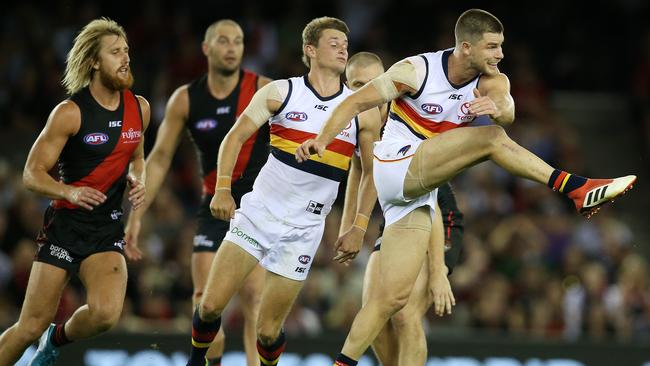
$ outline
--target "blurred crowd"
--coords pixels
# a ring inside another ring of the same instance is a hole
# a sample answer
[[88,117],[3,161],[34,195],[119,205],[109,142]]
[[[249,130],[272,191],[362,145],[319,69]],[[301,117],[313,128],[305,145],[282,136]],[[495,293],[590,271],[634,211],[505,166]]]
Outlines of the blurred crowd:
[[[387,65],[414,53],[453,46],[453,23],[463,8],[437,9],[417,1],[339,1],[326,7],[297,0],[275,3],[248,2],[225,13],[174,3],[172,10],[148,0],[124,10],[89,2],[60,1],[43,8],[28,3],[8,5],[0,16],[0,231],[0,329],[17,320],[36,247],[35,240],[48,201],[25,190],[20,178],[26,155],[54,105],[66,97],[60,84],[65,56],[77,31],[91,19],[105,14],[121,23],[128,33],[136,92],[148,98],[152,106],[152,126],[145,136],[150,149],[170,91],[205,71],[205,59],[199,50],[204,30],[213,20],[228,16],[242,23],[246,36],[245,66],[276,79],[306,73],[300,61],[300,31],[311,18],[323,15],[338,16],[347,22],[352,30],[350,52],[369,50],[379,54]],[[551,339],[639,339],[650,334],[650,273],[648,259],[639,252],[640,236],[617,213],[617,205],[607,208],[589,222],[577,215],[569,201],[545,188],[513,177],[489,162],[464,172],[451,182],[465,217],[464,252],[450,279],[457,301],[453,316],[426,318],[428,332],[467,330]],[[512,138],[553,165],[588,174],[579,134],[555,112],[549,103],[554,90],[608,91],[624,95],[634,118],[620,123],[620,128],[634,129],[643,147],[640,153],[647,169],[650,155],[650,29],[647,24],[648,3],[630,0],[620,4],[580,9],[568,2],[529,3],[540,12],[518,9],[516,4],[490,7],[506,26],[505,58],[502,68],[510,77],[518,121],[507,131]],[[199,173],[191,143],[186,139],[180,145],[167,180],[145,218],[141,242],[146,256],[141,262],[129,264],[129,285],[120,329],[137,331],[188,331],[191,320],[191,294],[190,259],[194,230],[194,215],[200,196]],[[336,265],[331,259],[340,217],[340,204],[328,216],[325,236],[300,298],[285,324],[287,333],[313,336],[329,330],[346,332],[359,307],[365,262],[379,230],[380,210],[376,208],[362,253],[351,266]],[[85,300],[82,285],[73,277],[62,298],[58,318],[65,319]],[[237,332],[242,320],[235,301],[225,316],[223,324]],[[409,5],[416,9],[420,18],[403,25]]]

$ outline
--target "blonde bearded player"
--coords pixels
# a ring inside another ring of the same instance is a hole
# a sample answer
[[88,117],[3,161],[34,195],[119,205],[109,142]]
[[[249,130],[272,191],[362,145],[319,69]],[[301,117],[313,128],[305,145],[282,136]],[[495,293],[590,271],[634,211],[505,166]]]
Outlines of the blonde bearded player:
[[[408,299],[426,254],[436,196],[436,188],[465,169],[485,160],[491,160],[512,174],[549,186],[573,200],[578,211],[589,218],[604,204],[625,193],[637,179],[634,175],[613,179],[591,179],[570,174],[552,167],[510,139],[501,127],[514,121],[514,102],[509,93],[509,80],[496,66],[502,58],[503,27],[500,21],[490,13],[475,8],[462,13],[455,26],[456,43],[454,48],[410,57],[394,65],[385,73],[349,97],[339,105],[316,138],[303,143],[296,153],[298,161],[309,159],[312,153],[321,154],[328,142],[342,130],[346,121],[363,111],[391,101],[391,109],[382,140],[375,146],[374,179],[387,226],[383,237],[380,276],[383,285],[377,296],[372,296],[356,316],[342,351],[336,359],[336,365],[353,366],[391,316],[402,308]],[[459,129],[479,115],[488,115],[497,125]],[[447,312],[451,311],[451,296],[445,305]]]
[[[43,332],[36,352],[30,362],[29,366],[50,366],[55,364],[61,348],[73,341],[87,339],[108,331],[120,319],[127,286],[127,268],[123,253],[122,199],[127,186],[133,210],[139,209],[145,200],[144,147],[144,132],[149,123],[150,105],[145,99],[132,93],[130,89],[133,83],[127,35],[122,26],[107,18],[91,20],[77,35],[67,58],[63,84],[71,96],[53,109],[44,128],[30,150],[23,174],[23,181],[28,189],[52,199],[45,213],[44,225],[37,238],[38,249],[30,274],[19,321],[0,335],[0,366],[14,365],[26,348]],[[78,276],[86,291],[86,304],[78,308],[67,321],[57,324],[49,324],[55,317],[64,288],[72,275]],[[55,179],[48,173],[58,165],[59,179]]]
[[[347,172],[350,158],[358,142],[361,150],[363,172],[355,224],[337,240],[337,256],[333,259],[344,263],[354,258],[359,251],[376,195],[372,179],[372,145],[379,137],[379,111],[374,109],[350,119],[321,157],[299,165],[294,158],[295,149],[304,141],[315,136],[334,109],[351,92],[339,81],[347,63],[348,27],[336,18],[323,17],[312,20],[303,31],[303,59],[309,70],[308,75],[272,82],[259,90],[222,143],[219,152],[215,193],[210,206],[214,216],[222,220],[231,220],[230,230],[216,254],[200,305],[193,317],[192,348],[188,365],[204,365],[205,351],[219,327],[221,312],[248,275],[259,263],[266,271],[266,281],[263,289],[257,328],[259,357],[262,365],[276,365],[286,345],[282,326],[306,278],[324,230],[324,220],[337,195],[339,182]],[[242,198],[241,207],[237,209],[231,194],[231,176],[236,157],[244,141],[268,121],[271,127],[271,154],[254,183],[253,190]]]
[[[454,195],[448,183],[440,187],[437,199],[441,215],[436,215],[428,251],[439,250],[444,247],[444,263],[425,263],[421,269],[409,299],[404,308],[395,314],[378,335],[372,343],[373,351],[383,366],[410,365],[422,365],[426,362],[427,346],[422,320],[432,303],[437,305],[435,309],[438,315],[443,316],[443,301],[434,301],[438,299],[444,299],[447,291],[451,291],[447,277],[457,262],[462,248],[463,216],[457,207]],[[377,55],[367,52],[360,52],[351,57],[346,68],[347,84],[354,92],[384,72],[382,61]],[[379,272],[379,259],[382,239],[380,235],[375,244],[366,267],[363,289],[363,304],[367,302],[370,297],[380,289]],[[354,155],[352,160],[346,188],[345,204],[353,207],[344,209],[345,213],[354,212],[360,174],[359,159]],[[353,216],[344,214],[341,225],[341,232],[345,232],[353,223]],[[388,104],[380,106],[382,121],[387,120]],[[440,266],[442,271],[436,270]]]

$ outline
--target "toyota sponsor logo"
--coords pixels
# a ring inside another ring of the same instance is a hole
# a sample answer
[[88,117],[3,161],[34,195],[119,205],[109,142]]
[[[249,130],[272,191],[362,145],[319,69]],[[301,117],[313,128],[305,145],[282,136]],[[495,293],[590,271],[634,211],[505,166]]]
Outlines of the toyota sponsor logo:
[[468,102],[464,102],[460,107],[461,113],[465,115],[471,115],[470,108],[470,103]]
[[460,105],[460,111],[462,115],[458,115],[458,119],[462,122],[468,122],[473,121],[476,117],[476,115],[472,114],[470,110],[470,102],[466,102]]

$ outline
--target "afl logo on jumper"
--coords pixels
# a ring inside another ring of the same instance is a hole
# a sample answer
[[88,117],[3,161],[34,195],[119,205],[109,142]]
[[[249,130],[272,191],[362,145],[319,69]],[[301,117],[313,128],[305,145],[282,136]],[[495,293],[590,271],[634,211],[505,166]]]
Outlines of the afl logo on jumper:
[[217,126],[218,122],[216,120],[212,119],[203,119],[196,122],[195,126],[197,130],[204,131],[212,130],[213,129]]
[[292,121],[306,121],[308,118],[307,114],[303,112],[297,112],[293,111],[285,114],[285,118]]
[[300,255],[298,259],[299,262],[306,265],[307,264],[311,261],[311,257],[307,255]]
[[422,110],[429,114],[438,114],[442,112],[443,112],[443,108],[441,105],[433,103],[426,103],[421,105]]
[[101,133],[91,133],[86,135],[85,135],[83,139],[84,143],[91,145],[100,145],[105,143],[108,142],[109,138],[107,134]]

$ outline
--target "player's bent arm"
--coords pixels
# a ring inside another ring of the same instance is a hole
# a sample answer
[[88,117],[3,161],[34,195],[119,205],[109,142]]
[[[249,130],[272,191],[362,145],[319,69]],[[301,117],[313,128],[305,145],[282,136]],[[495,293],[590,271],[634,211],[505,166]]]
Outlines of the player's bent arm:
[[46,124],[31,149],[29,153],[23,173],[23,183],[27,189],[52,199],[66,199],[72,187],[56,180],[48,173],[56,163],[64,146],[69,138],[77,133],[81,124],[81,113],[79,107],[72,101],[66,100],[55,107],[51,113]]
[[354,222],[356,211],[357,213],[357,203],[361,172],[361,164],[360,159],[356,154],[352,154],[350,167],[348,175],[344,201],[344,205],[339,233],[339,236],[348,231]]
[[[189,112],[189,95],[187,89],[187,84],[175,90],[167,103],[164,118],[158,130],[154,146],[148,156],[146,160],[143,177],[146,181],[147,188],[145,198],[145,203],[137,212],[133,212],[132,215],[140,217],[144,214],[146,210],[154,200],[164,180],[164,178],[171,164],[172,159],[180,140],[181,133],[185,125]],[[150,120],[145,115],[143,108],[143,118]]]
[[[335,109],[330,117],[324,125],[316,139],[326,146],[339,134],[351,119],[360,113],[389,102],[404,94],[411,93],[415,93],[417,89],[417,77],[415,68],[409,61],[400,61],[394,65],[385,72],[349,96]],[[381,124],[382,120],[378,118],[377,123]]]
[[133,176],[139,182],[143,184],[145,183],[145,177],[144,144],[144,134],[150,122],[150,106],[147,100],[141,96],[137,96],[138,101],[142,112],[143,123],[141,140],[136,149],[133,153],[130,160],[129,175]]
[[480,81],[479,90],[482,94],[488,96],[496,105],[498,113],[490,116],[494,122],[502,126],[506,126],[510,124],[514,121],[515,113],[515,105],[514,100],[510,93],[510,83],[508,78],[505,74],[501,73],[494,76],[488,77],[483,76]]
[[373,179],[373,150],[374,142],[379,141],[379,132],[381,121],[380,112],[376,107],[359,115],[359,122],[360,128],[358,138],[360,149],[361,174],[360,179],[357,202],[357,208],[353,226],[361,226],[365,230],[367,227],[369,219],[377,199],[377,194]]
[[[283,86],[286,80],[279,80],[266,85],[256,92],[246,108],[234,125],[225,137],[221,144],[218,155],[217,164],[217,174],[221,177],[231,177],[233,169],[242,146],[271,116],[279,110],[286,96],[287,92]],[[231,179],[227,179],[221,180],[217,178],[216,189],[223,188],[230,188]]]

